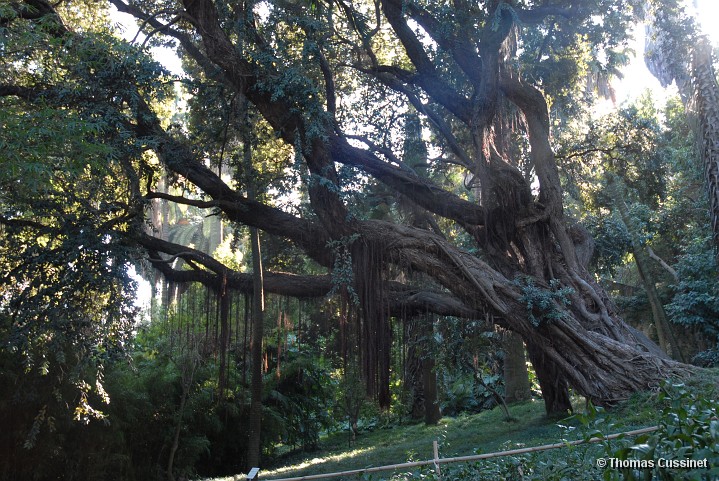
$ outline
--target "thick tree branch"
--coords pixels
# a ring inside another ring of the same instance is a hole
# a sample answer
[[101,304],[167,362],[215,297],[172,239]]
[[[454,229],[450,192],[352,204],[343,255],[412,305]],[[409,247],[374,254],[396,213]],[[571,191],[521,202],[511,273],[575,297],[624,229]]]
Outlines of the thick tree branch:
[[482,225],[485,219],[484,212],[481,206],[463,199],[438,187],[429,181],[420,177],[415,173],[383,161],[368,151],[352,146],[343,139],[334,139],[332,146],[333,158],[342,163],[355,166],[395,189],[425,209],[446,218],[454,220],[463,225]]
[[459,94],[446,82],[441,79],[433,63],[426,53],[421,43],[404,18],[401,3],[391,0],[386,0],[382,2],[384,12],[396,35],[402,43],[409,58],[417,71],[412,82],[427,92],[430,97],[466,123],[471,119],[470,101]]
[[[149,251],[160,251],[175,257],[193,261],[207,269],[213,273],[221,276],[226,274],[232,270],[211,256],[197,249],[163,240],[145,233],[135,233],[132,237],[132,239]],[[154,259],[154,264],[163,263],[167,265],[167,259]]]
[[325,81],[325,90],[327,106],[327,110],[334,119],[336,115],[337,104],[336,97],[336,90],[333,72],[323,52],[319,48],[317,53],[321,70]]
[[37,89],[15,85],[7,84],[0,84],[0,97],[14,96],[28,101],[37,99],[39,95],[39,91]]
[[0,215],[0,224],[13,228],[29,228],[42,233],[56,235],[59,233],[59,229],[43,224],[43,223],[27,219],[14,219],[3,216]]
[[[258,67],[241,56],[239,51],[221,28],[217,10],[211,0],[185,0],[185,7],[203,41],[208,57],[225,71],[235,90],[250,100],[288,144],[295,146],[298,134],[304,160],[312,176],[307,186],[313,208],[325,229],[335,237],[341,237],[352,233],[352,219],[338,194],[339,190],[338,176],[322,138],[313,133],[319,130],[331,136],[334,129],[330,118],[315,117],[310,120],[299,114],[294,102],[300,100],[304,103],[304,108],[315,108],[317,112],[323,111],[320,100],[310,93],[301,93],[299,98],[293,99],[295,93],[291,92],[278,97],[258,81],[255,75]],[[272,78],[282,78],[275,66],[265,65],[260,68],[265,76]]]
[[433,40],[445,50],[451,53],[456,63],[462,70],[473,85],[477,88],[481,79],[482,61],[478,54],[476,45],[471,42],[471,38],[459,35],[454,31],[449,31],[435,18],[428,12],[415,3],[411,3],[406,7],[409,15],[431,36]]
[[[177,283],[199,282],[215,289],[222,283],[222,276],[226,277],[228,287],[239,292],[252,294],[252,274],[233,271],[200,251],[144,234],[137,239],[150,253],[150,263],[168,279]],[[478,318],[484,315],[483,311],[469,308],[461,301],[449,293],[440,291],[410,286],[395,282],[390,282],[387,287],[391,314],[400,317],[410,316],[417,313],[430,312],[442,315],[451,315],[468,318]],[[264,277],[264,287],[267,292],[298,298],[310,298],[323,297],[331,292],[333,286],[331,275],[314,276],[285,273],[265,272]],[[168,264],[176,258],[191,259],[211,270],[182,270],[174,269]],[[170,259],[159,256],[159,252],[171,255]]]
[[211,62],[207,57],[197,46],[188,35],[161,22],[156,17],[157,14],[149,14],[132,4],[126,3],[121,0],[109,0],[120,12],[129,14],[153,27],[156,31],[160,31],[178,40],[183,49],[195,60],[210,78],[219,78],[229,83],[228,79],[223,78],[224,72]]
[[150,192],[145,195],[145,199],[161,199],[177,203],[179,204],[192,206],[204,209],[223,207],[230,209],[236,208],[235,204],[231,202],[218,200],[210,200],[208,201],[196,199],[190,199],[183,196],[178,196],[160,192]]
[[[227,287],[236,291],[252,295],[253,289],[253,281],[252,274],[233,271],[228,269],[225,273],[219,274],[213,272],[201,270],[180,270],[172,268],[159,253],[164,251],[148,249],[150,255],[149,260],[155,268],[167,279],[176,283],[200,283],[214,289],[219,289],[225,281]],[[317,298],[326,296],[332,289],[332,280],[330,275],[319,276],[299,275],[287,273],[281,273],[265,272],[263,284],[265,291],[275,294],[297,298]],[[185,246],[176,246],[181,249]]]
[[395,91],[404,95],[407,99],[417,111],[427,116],[443,138],[454,155],[459,159],[459,163],[469,170],[473,170],[473,163],[470,159],[468,154],[460,145],[447,122],[436,112],[429,106],[424,104],[418,97],[408,86],[404,84],[395,76],[384,73],[393,71],[398,69],[381,66],[369,70],[361,68],[357,69],[372,76],[377,80]]
[[[34,21],[44,19],[42,25],[46,32],[55,37],[59,38],[70,33],[55,9],[50,3],[44,0],[26,0],[20,3],[9,3],[17,18]],[[0,16],[0,26],[3,26],[12,21],[12,17],[4,17]]]
[[201,207],[219,207],[233,221],[256,227],[266,232],[292,240],[311,257],[324,266],[332,264],[331,255],[326,246],[329,238],[324,229],[310,221],[296,217],[290,214],[256,201],[251,201],[226,185],[217,174],[200,162],[189,148],[165,132],[154,113],[144,101],[139,100],[138,124],[136,128],[138,136],[155,138],[157,143],[156,152],[161,160],[170,170],[183,176],[212,198],[211,202],[191,200],[183,197],[152,192],[151,196],[185,204]]

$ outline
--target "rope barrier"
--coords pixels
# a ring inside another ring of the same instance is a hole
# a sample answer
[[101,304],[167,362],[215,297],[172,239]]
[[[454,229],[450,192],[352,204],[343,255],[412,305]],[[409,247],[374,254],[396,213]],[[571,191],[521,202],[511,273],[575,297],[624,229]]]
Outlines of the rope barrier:
[[363,474],[433,465],[437,467],[442,464],[461,462],[468,462],[486,459],[524,454],[555,449],[584,444],[602,442],[600,441],[615,439],[624,436],[634,436],[652,432],[659,430],[659,426],[654,426],[645,428],[614,434],[603,437],[595,437],[588,440],[578,440],[532,447],[522,448],[498,452],[466,456],[443,458],[436,458],[431,460],[410,462],[383,466],[329,473],[286,478],[275,478],[266,481],[300,481],[333,478],[343,476],[363,475]]

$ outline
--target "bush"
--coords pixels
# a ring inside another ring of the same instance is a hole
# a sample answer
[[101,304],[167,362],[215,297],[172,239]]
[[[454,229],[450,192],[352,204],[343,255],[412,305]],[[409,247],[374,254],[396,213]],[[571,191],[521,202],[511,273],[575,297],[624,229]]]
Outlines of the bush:
[[[719,418],[717,414],[717,401],[697,395],[683,385],[664,385],[658,399],[665,404],[657,431],[636,438],[631,446],[620,448],[612,453],[612,457],[623,460],[628,460],[628,465],[645,465],[651,467],[644,469],[622,469],[621,477],[626,480],[656,479],[667,480],[707,480],[719,478]],[[683,463],[694,462],[706,463],[707,468],[667,468],[662,466],[670,465],[679,466]],[[619,479],[617,474],[610,479]]]

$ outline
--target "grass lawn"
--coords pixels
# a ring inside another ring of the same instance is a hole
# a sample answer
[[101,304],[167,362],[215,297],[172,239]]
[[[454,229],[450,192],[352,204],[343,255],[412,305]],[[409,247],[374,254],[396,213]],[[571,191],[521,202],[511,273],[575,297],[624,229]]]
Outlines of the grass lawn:
[[[440,457],[465,456],[561,442],[581,438],[577,432],[569,433],[566,427],[580,425],[577,419],[549,419],[545,414],[543,400],[536,399],[510,406],[512,421],[506,421],[499,407],[477,414],[443,418],[437,426],[427,426],[423,424],[399,425],[362,432],[352,446],[348,447],[348,432],[337,432],[321,438],[320,450],[310,453],[299,452],[289,453],[279,457],[272,466],[264,466],[259,476],[263,481],[361,469],[407,462],[433,459],[433,441],[438,440]],[[656,425],[660,404],[655,393],[638,393],[627,401],[599,416],[610,422],[611,428],[603,434],[611,434]],[[714,396],[719,385],[719,369],[701,371],[687,381],[687,386],[699,395]],[[327,478],[342,481],[371,479],[375,481],[389,478],[394,472],[386,471],[362,477]],[[585,409],[584,398],[574,398],[575,411],[582,413]],[[213,481],[226,481],[245,480],[242,476],[215,478]],[[551,456],[563,456],[555,451]]]
[[[303,453],[286,456],[277,461],[283,466],[262,470],[262,480],[358,469],[414,461],[433,459],[433,441],[438,440],[440,457],[462,456],[557,442],[564,432],[556,420],[548,419],[544,412],[544,403],[539,399],[509,406],[514,420],[506,422],[502,411],[498,408],[473,415],[464,415],[453,418],[444,417],[436,427],[419,424],[380,429],[362,433],[351,448],[348,447],[348,433],[335,433],[322,440],[322,449],[314,453]],[[381,472],[372,479],[382,479]],[[358,479],[356,478],[333,478],[335,479]]]

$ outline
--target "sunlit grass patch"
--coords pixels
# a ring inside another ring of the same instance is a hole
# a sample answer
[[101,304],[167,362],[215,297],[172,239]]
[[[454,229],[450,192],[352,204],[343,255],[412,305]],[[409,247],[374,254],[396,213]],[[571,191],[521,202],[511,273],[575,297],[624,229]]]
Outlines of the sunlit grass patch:
[[294,473],[299,470],[310,468],[316,469],[321,466],[328,463],[339,464],[352,461],[353,459],[370,455],[376,448],[361,448],[353,449],[343,452],[326,456],[311,458],[294,465],[282,467],[272,470],[262,472],[263,477],[277,477],[289,473]]

